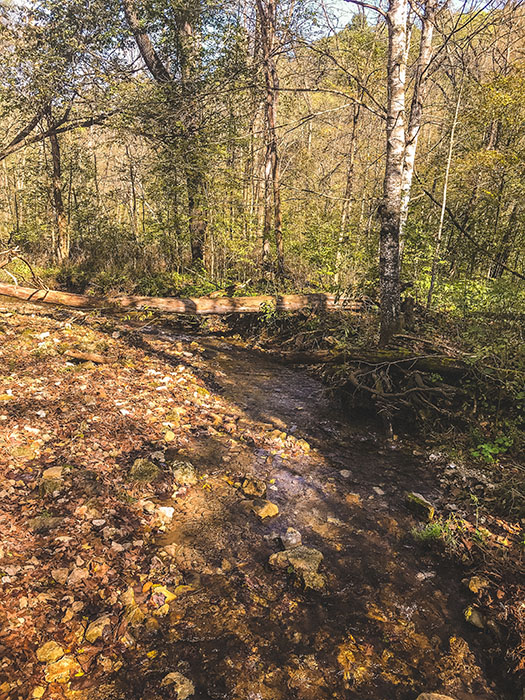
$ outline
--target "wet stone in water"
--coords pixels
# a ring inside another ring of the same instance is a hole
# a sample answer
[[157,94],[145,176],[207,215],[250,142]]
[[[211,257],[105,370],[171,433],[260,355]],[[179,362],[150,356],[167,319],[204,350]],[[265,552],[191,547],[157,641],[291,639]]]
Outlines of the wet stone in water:
[[275,569],[285,570],[291,567],[293,572],[303,584],[306,589],[310,588],[314,590],[322,590],[325,585],[325,577],[318,573],[318,569],[323,559],[323,554],[318,550],[301,545],[292,549],[276,553],[270,556],[269,561],[270,566]]
[[246,476],[242,483],[241,489],[245,496],[253,498],[264,498],[266,495],[267,487],[265,482],[255,477],[251,476]]
[[286,550],[292,549],[296,547],[301,546],[302,542],[302,537],[300,532],[293,528],[289,527],[284,534],[280,538],[283,545]]
[[251,508],[252,510],[259,518],[264,519],[268,517],[273,517],[279,514],[279,510],[277,505],[269,501],[262,499],[257,499],[253,501]]

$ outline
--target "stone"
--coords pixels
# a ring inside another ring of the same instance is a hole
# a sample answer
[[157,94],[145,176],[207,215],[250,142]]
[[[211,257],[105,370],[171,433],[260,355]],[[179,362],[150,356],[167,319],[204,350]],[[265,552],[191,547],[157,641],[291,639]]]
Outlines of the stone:
[[64,651],[63,647],[56,642],[52,640],[47,642],[39,648],[37,649],[36,654],[38,660],[43,663],[54,662],[64,656]]
[[164,677],[161,682],[161,686],[165,687],[167,686],[174,692],[176,700],[185,700],[195,694],[194,684],[187,678],[178,672],[171,672]]
[[58,569],[53,569],[51,573],[53,578],[57,583],[61,584],[65,584],[69,575],[69,568],[56,568]]
[[180,486],[186,486],[195,485],[198,481],[198,477],[193,466],[190,462],[182,461],[175,461],[171,463],[172,474],[175,482]]
[[474,576],[469,579],[464,579],[470,591],[476,594],[485,588],[489,587],[489,581],[486,579],[478,576]]
[[33,689],[31,697],[37,700],[40,698],[42,698],[45,693],[45,688],[42,686],[37,686]]
[[91,521],[92,526],[96,528],[97,529],[103,528],[106,524],[106,520],[104,519],[98,518]]
[[141,483],[150,483],[156,480],[160,473],[160,468],[148,459],[139,458],[134,461],[130,471],[130,480]]
[[38,516],[27,521],[27,524],[30,530],[37,534],[46,534],[52,530],[56,528],[62,523],[62,519],[58,517],[54,517],[46,515]]
[[300,532],[293,528],[288,527],[285,534],[281,535],[281,541],[283,545],[286,550],[292,549],[296,547],[301,546],[302,542],[302,537]]
[[279,509],[277,505],[269,501],[262,499],[257,499],[252,502],[251,509],[259,518],[264,519],[268,517],[273,517],[279,514]]
[[486,624],[486,620],[479,610],[471,606],[470,606],[464,611],[465,620],[471,624],[479,629],[485,629]]
[[63,473],[63,467],[58,466],[56,467],[51,467],[44,470],[42,474],[42,480],[61,480]]
[[103,615],[94,621],[90,623],[86,629],[85,634],[85,638],[89,643],[93,644],[99,639],[104,636],[107,630],[111,628],[111,623],[109,615]]
[[51,495],[57,492],[59,492],[64,488],[64,484],[63,480],[59,479],[42,479],[39,486],[39,491],[41,496],[47,495]]
[[351,477],[351,472],[348,470],[344,469],[339,471],[340,475],[344,478],[348,478]]
[[242,483],[241,489],[245,496],[252,498],[263,498],[266,496],[267,486],[265,482],[253,476],[247,476]]
[[62,683],[68,682],[72,676],[82,672],[81,666],[73,656],[64,656],[59,660],[51,664],[46,667],[45,680],[49,683],[55,682]]
[[175,510],[174,507],[162,506],[157,509],[157,512],[159,519],[162,523],[166,523],[170,522],[173,518]]
[[408,492],[405,498],[406,504],[412,512],[423,519],[430,521],[433,519],[435,512],[434,506],[420,494],[413,492]]
[[361,498],[359,494],[355,493],[348,493],[345,497],[345,501],[350,505],[361,505]]
[[318,550],[301,545],[292,549],[275,553],[269,557],[269,563],[272,568],[283,570],[291,568],[295,574],[303,583],[306,588],[311,588],[315,590],[323,590],[325,583],[325,577],[318,573],[318,569],[323,559],[323,554]]

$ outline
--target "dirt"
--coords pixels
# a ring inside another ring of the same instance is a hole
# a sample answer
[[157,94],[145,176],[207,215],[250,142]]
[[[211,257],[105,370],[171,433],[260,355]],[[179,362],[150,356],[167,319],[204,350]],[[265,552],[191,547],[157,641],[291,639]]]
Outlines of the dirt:
[[[11,360],[2,390],[21,394],[1,407],[7,439],[2,450],[3,477],[15,482],[0,495],[7,530],[0,567],[13,560],[25,572],[33,555],[40,562],[22,578],[18,572],[1,580],[6,622],[0,642],[5,674],[0,680],[0,698],[30,698],[35,688],[43,688],[45,698],[178,698],[176,687],[161,681],[174,672],[196,700],[319,700],[331,698],[370,700],[413,700],[422,692],[441,692],[460,700],[516,700],[498,670],[501,657],[490,630],[479,630],[465,620],[464,610],[476,600],[462,582],[465,569],[422,548],[409,533],[419,523],[405,505],[405,492],[416,491],[432,501],[440,496],[434,464],[401,441],[386,442],[375,424],[338,406],[314,376],[278,364],[219,339],[187,336],[156,328],[131,331],[120,324],[89,315],[80,328],[70,319],[17,318],[3,314],[4,354]],[[303,545],[324,555],[320,570],[325,583],[321,590],[307,589],[293,570],[272,570],[267,560],[283,548],[279,538],[290,526],[301,532]],[[65,682],[47,684],[35,651],[51,638],[82,668]],[[67,497],[34,492],[40,470],[73,460],[83,478],[66,478]],[[279,515],[259,520],[240,487],[247,474],[267,483],[267,499],[278,506]],[[48,518],[60,517],[71,542],[56,553],[57,531],[27,535],[27,519],[40,516],[43,507]],[[64,372],[63,346],[73,341],[81,349],[106,353],[108,365],[77,365]],[[161,476],[152,485],[131,484],[127,476],[136,458],[157,459]],[[60,567],[73,571],[86,567],[90,577],[75,586],[57,582],[49,572]],[[196,483],[174,483],[169,465],[175,462],[193,466]],[[86,627],[103,614],[109,617],[104,633],[88,645],[83,637]],[[90,526],[80,523],[79,509],[97,500],[96,515]],[[35,433],[20,437],[25,423],[50,437],[42,447]],[[37,405],[31,379],[51,393]],[[32,606],[30,601],[44,594],[51,596],[45,607]],[[136,625],[129,620],[130,594],[139,617]],[[29,344],[27,356],[14,353],[24,337]],[[107,525],[119,526],[118,535],[100,536]],[[84,607],[64,621],[76,600]],[[159,506],[170,513],[165,521],[158,521]],[[33,353],[45,341],[47,352]],[[18,603],[29,598],[28,610]],[[13,458],[13,444],[22,456]],[[35,409],[46,413],[35,419]],[[22,643],[17,655],[17,633]]]

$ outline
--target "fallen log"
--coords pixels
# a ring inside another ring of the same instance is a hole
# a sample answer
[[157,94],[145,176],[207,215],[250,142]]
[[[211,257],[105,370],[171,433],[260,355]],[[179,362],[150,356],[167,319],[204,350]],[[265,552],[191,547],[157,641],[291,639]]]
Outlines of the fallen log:
[[28,288],[0,282],[0,295],[19,299],[23,301],[85,309],[115,309],[156,310],[170,313],[204,315],[224,315],[234,313],[260,313],[269,308],[279,311],[297,311],[303,309],[310,309],[331,311],[338,310],[360,312],[363,306],[360,302],[341,299],[332,294],[317,293],[313,294],[289,294],[273,296],[269,295],[246,297],[228,297],[212,298],[208,297],[188,298],[173,298],[133,296],[99,297],[62,292],[53,290]]

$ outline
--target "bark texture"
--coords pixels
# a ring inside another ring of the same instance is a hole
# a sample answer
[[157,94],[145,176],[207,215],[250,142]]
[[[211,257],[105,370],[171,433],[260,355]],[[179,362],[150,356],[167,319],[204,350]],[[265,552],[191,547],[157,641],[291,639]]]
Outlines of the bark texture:
[[60,146],[57,134],[53,127],[53,122],[51,108],[48,108],[47,114],[47,118],[52,165],[52,192],[54,219],[53,254],[56,261],[60,264],[64,262],[69,258],[70,250],[70,235],[66,211],[64,206],[61,161]]
[[265,192],[264,197],[264,215],[262,245],[262,256],[263,266],[267,266],[270,253],[270,241],[272,230],[276,249],[277,271],[278,275],[282,275],[284,271],[284,254],[282,234],[282,223],[280,185],[280,162],[277,132],[277,121],[279,78],[275,58],[276,37],[275,33],[276,5],[274,0],[257,0],[257,9],[261,39],[262,61],[264,74],[266,95],[265,104],[265,121],[266,141],[264,175]]
[[404,230],[408,215],[408,210],[415,163],[418,139],[422,124],[424,102],[427,93],[429,68],[433,53],[432,44],[434,29],[437,0],[426,0],[422,22],[419,53],[415,68],[414,87],[406,135],[406,143],[403,170],[403,175],[401,199],[400,228],[400,245],[402,253],[404,234]]
[[388,46],[388,93],[387,116],[387,140],[385,174],[383,192],[383,198],[380,208],[380,275],[381,297],[381,318],[380,341],[382,345],[387,344],[395,332],[399,329],[400,319],[400,252],[399,248],[401,200],[405,149],[405,106],[406,72],[407,18],[407,0],[391,0],[387,16],[389,41]]
[[0,295],[33,302],[78,308],[150,309],[179,314],[214,315],[234,313],[260,313],[265,306],[271,306],[278,311],[295,311],[305,308],[321,310],[338,310],[361,311],[361,303],[345,301],[330,294],[317,294],[241,297],[230,297],[212,298],[208,297],[192,298],[169,298],[136,296],[98,297],[41,289],[28,288],[0,282]]

